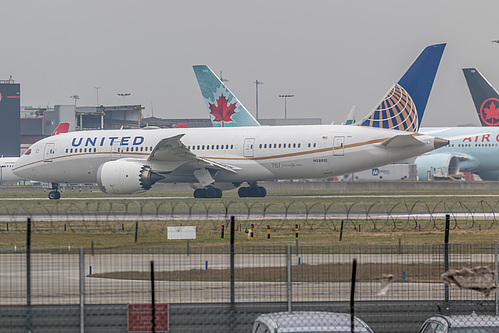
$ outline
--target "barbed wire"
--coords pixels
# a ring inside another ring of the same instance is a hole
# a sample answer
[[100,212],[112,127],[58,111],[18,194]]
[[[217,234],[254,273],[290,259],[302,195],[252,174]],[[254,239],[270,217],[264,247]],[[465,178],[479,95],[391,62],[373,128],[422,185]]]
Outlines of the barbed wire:
[[286,227],[296,221],[300,221],[300,227],[312,230],[323,229],[338,231],[342,220],[345,228],[360,231],[406,231],[443,230],[445,215],[451,215],[451,230],[490,229],[497,226],[497,213],[499,209],[499,201],[491,202],[482,201],[474,202],[452,201],[424,202],[426,201],[388,203],[383,201],[367,202],[318,202],[296,201],[280,202],[194,201],[152,201],[138,200],[118,201],[105,200],[88,202],[70,201],[50,202],[49,206],[46,201],[34,201],[27,204],[11,204],[0,201],[0,232],[10,231],[14,228],[23,228],[14,224],[24,222],[28,216],[38,222],[44,222],[43,228],[48,231],[60,231],[62,221],[73,231],[93,232],[103,230],[116,232],[124,228],[123,223],[140,222],[143,230],[152,222],[161,223],[161,228],[165,228],[164,222],[170,225],[181,224],[187,221],[197,221],[210,222],[215,229],[219,223],[233,215],[240,221],[253,221],[257,224],[265,224],[270,220],[275,227]]

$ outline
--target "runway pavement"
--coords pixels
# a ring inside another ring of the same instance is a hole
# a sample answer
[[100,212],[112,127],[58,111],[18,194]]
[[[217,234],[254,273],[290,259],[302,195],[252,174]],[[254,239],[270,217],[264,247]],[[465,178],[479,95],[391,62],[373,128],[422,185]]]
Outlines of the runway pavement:
[[[215,270],[229,269],[229,255],[209,254],[140,254],[86,254],[85,259],[85,301],[89,304],[107,304],[146,303],[150,301],[151,282],[147,280],[129,280],[91,277],[96,274],[136,271],[150,273],[150,262],[154,261],[156,274],[164,271]],[[400,281],[401,272],[390,272],[390,265],[397,264],[410,265],[420,263],[434,263],[439,269],[443,260],[442,255],[414,254],[386,254],[364,255],[342,254],[305,254],[298,256],[292,256],[293,267],[297,267],[299,259],[301,265],[314,265],[330,263],[351,263],[355,256],[359,264],[374,263],[386,264],[386,273],[393,273],[398,277],[397,282],[392,284],[386,296],[377,295],[381,288],[381,277],[373,277],[372,282],[359,282],[356,287],[356,300],[441,300],[444,296],[444,283],[412,283]],[[64,254],[35,253],[31,255],[31,300],[32,304],[78,304],[80,295],[79,284],[79,254]],[[230,285],[226,276],[223,282],[221,278],[210,281],[155,281],[156,302],[179,303],[227,302],[230,298]],[[1,267],[0,274],[0,304],[6,305],[25,304],[27,295],[26,288],[26,256],[21,253],[0,254]],[[292,301],[349,301],[351,282],[293,282],[292,287]],[[241,282],[236,279],[235,290],[236,302],[263,302],[286,301],[287,293],[287,282]],[[286,255],[258,255],[236,254],[235,259],[236,269],[240,268],[264,270],[273,267],[287,267]],[[471,254],[451,256],[451,262],[466,265],[473,263],[493,263],[494,259],[493,255]],[[451,299],[485,299],[483,295],[475,291],[463,291],[451,286]]]

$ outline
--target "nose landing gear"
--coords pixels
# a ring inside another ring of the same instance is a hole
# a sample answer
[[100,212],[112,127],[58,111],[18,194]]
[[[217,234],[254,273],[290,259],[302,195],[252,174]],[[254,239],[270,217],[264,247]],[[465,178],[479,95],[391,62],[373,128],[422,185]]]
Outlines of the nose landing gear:
[[58,190],[58,183],[52,183],[52,191],[49,192],[48,197],[51,200],[56,200],[61,198],[61,194]]

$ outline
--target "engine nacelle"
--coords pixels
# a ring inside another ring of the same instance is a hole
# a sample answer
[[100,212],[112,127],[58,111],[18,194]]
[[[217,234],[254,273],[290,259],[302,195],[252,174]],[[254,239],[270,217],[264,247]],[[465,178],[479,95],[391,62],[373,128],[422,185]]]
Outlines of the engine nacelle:
[[97,179],[98,185],[101,191],[108,194],[133,194],[143,192],[150,189],[153,184],[164,178],[164,177],[152,171],[150,166],[142,164],[142,161],[124,160],[116,160],[112,161],[106,162],[99,166],[97,173]]
[[440,153],[434,154],[423,155],[416,158],[415,163],[417,166],[417,173],[419,180],[433,180],[434,176],[446,177],[450,175],[457,175],[460,171],[459,163],[459,159],[454,155],[445,153]]

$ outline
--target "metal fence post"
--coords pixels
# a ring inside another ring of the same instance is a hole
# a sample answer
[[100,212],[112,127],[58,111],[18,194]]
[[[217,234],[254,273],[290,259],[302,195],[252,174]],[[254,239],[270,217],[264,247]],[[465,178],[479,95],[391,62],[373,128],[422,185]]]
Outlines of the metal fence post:
[[151,273],[150,271],[151,279],[151,319],[152,333],[156,333],[156,322],[155,293],[155,284],[154,265],[154,261],[150,261]]
[[79,282],[80,304],[80,332],[83,333],[85,332],[85,255],[84,248],[80,248],[79,255]]
[[499,308],[498,291],[497,286],[498,288],[498,278],[499,280],[498,273],[498,242],[499,241],[495,240],[495,285],[496,286],[495,293],[495,315],[498,316],[499,314]]
[[292,310],[292,274],[291,268],[292,270],[291,261],[291,246],[287,244],[287,292],[288,308],[288,312],[291,312]]
[[231,216],[230,227],[230,313],[229,322],[230,332],[236,332],[235,315],[235,244],[234,246],[235,240],[235,216]]
[[356,277],[357,263],[357,259],[355,258],[353,259],[352,270],[351,286],[350,301],[350,308],[351,328],[351,333],[354,333],[355,313],[355,305],[354,307],[355,301],[355,293]]
[[31,256],[30,258],[31,250],[31,218],[27,218],[27,223],[26,254],[26,294],[27,298],[26,302],[27,306],[26,319],[26,329],[28,333],[32,332],[32,320],[31,297]]
[[[444,247],[444,271],[448,273],[449,267],[449,240],[450,220],[450,216],[448,213],[446,216],[445,224]],[[445,314],[449,314],[450,312],[450,302],[449,289],[449,285],[446,283],[444,286],[444,296]]]

